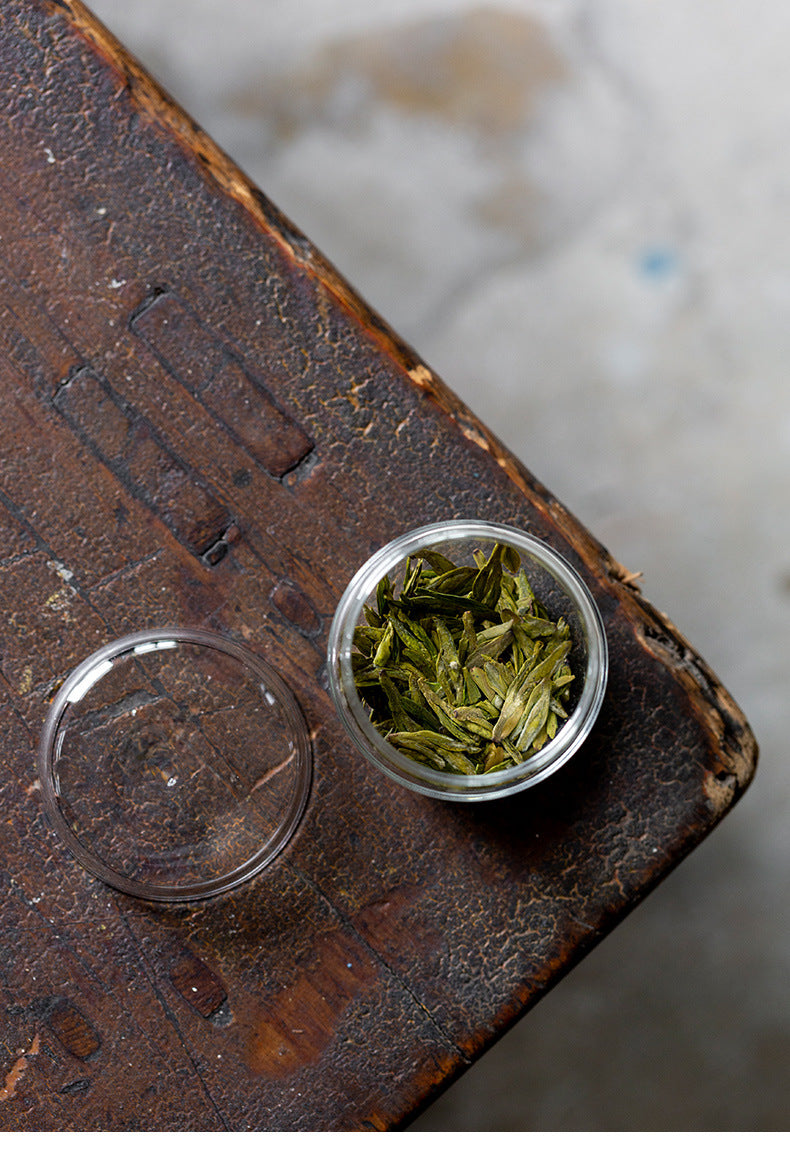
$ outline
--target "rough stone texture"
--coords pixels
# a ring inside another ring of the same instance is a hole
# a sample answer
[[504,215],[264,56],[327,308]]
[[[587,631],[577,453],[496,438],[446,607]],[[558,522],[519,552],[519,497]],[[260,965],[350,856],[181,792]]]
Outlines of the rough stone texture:
[[[267,20],[264,47],[249,36],[250,5],[222,14],[220,29],[200,38],[214,5],[95,5],[124,38],[141,31],[140,51],[189,107],[373,302],[542,476],[636,568],[645,568],[664,605],[682,585],[687,567],[694,575],[685,628],[719,668],[727,653],[744,654],[740,625],[722,626],[753,579],[746,554],[734,566],[711,563],[729,533],[748,528],[737,479],[773,468],[770,456],[743,454],[731,462],[726,482],[711,480],[724,416],[737,392],[738,373],[723,376],[716,357],[731,314],[711,271],[716,222],[708,222],[704,168],[696,188],[685,164],[697,158],[694,141],[676,140],[689,111],[676,92],[661,105],[665,91],[645,63],[661,64],[661,50],[679,67],[674,45],[684,40],[680,9],[656,40],[656,16],[623,20],[619,5],[515,5],[486,19],[468,5],[315,5],[312,21],[291,14]],[[13,531],[9,570],[36,563],[42,571],[42,541],[57,564],[41,594],[52,612],[80,614],[24,663],[25,647],[9,651],[9,701],[46,686],[73,659],[85,654],[51,647],[64,635],[89,649],[102,629],[117,631],[138,618],[152,623],[173,612],[172,590],[180,595],[179,613],[238,630],[245,639],[283,645],[268,607],[294,604],[280,589],[302,589],[317,617],[297,606],[290,614],[304,622],[327,619],[340,581],[329,560],[332,534],[316,537],[314,554],[273,561],[250,544],[249,530],[220,563],[237,556],[234,585],[247,612],[237,621],[208,575],[205,554],[224,541],[236,520],[250,518],[256,502],[277,502],[276,515],[287,519],[287,501],[268,482],[251,448],[223,432],[223,453],[214,455],[194,421],[196,397],[186,381],[164,417],[157,403],[161,388],[170,388],[166,354],[143,361],[154,388],[134,371],[140,354],[127,338],[111,339],[129,316],[152,315],[160,291],[172,287],[163,277],[140,292],[127,205],[116,204],[114,219],[93,184],[97,228],[115,225],[113,244],[106,232],[108,255],[127,246],[128,264],[103,265],[92,248],[89,267],[76,247],[40,251],[56,275],[65,268],[81,356],[75,361],[72,341],[45,324],[36,310],[4,328],[8,356],[26,383],[12,387],[19,438],[31,413],[17,400],[32,381],[42,402],[33,420],[44,422],[40,444],[30,443],[25,468],[8,474],[15,493],[7,499]],[[732,888],[738,839],[728,825],[681,873],[697,880],[670,892],[635,946],[637,916],[643,928],[657,896],[434,1108],[435,1124],[448,1127],[651,1127],[674,1106],[680,1127],[716,1127],[717,1118],[733,1116],[735,1093],[723,1104],[729,1079],[743,1076],[743,1063],[718,1061],[709,1104],[672,1090],[684,1085],[681,1074],[657,1093],[649,1054],[635,1077],[634,1038],[654,1037],[657,1051],[679,1037],[696,1039],[693,1056],[721,1051],[714,1041],[719,1014],[732,1013],[738,954],[722,966],[734,936],[720,936],[753,902]],[[507,956],[520,974],[516,999],[501,1010],[498,1025],[518,1010],[548,978],[546,968],[533,985],[528,963],[534,941],[546,933],[540,914],[527,915],[536,865],[577,877],[566,918],[554,923],[566,951],[552,962],[561,970],[582,950],[586,930],[575,926],[574,897],[586,891],[580,863],[536,851],[514,868],[511,852],[533,815],[512,811],[482,817],[482,835],[472,836],[470,813],[455,814],[451,841],[463,869],[500,876],[506,859],[513,907],[496,911],[518,919],[522,936],[494,938],[492,956],[467,958],[469,972],[487,974],[485,985],[447,989],[426,957],[454,958],[460,948],[437,937],[448,911],[427,901],[418,878],[435,867],[430,844],[416,845],[411,876],[401,863],[397,885],[384,893],[356,870],[348,852],[331,897],[360,940],[386,959],[387,973],[409,973],[435,1020],[451,1033],[469,1024],[470,1003],[487,1023],[510,974],[497,972],[496,955]],[[308,462],[283,475],[297,485],[313,526],[335,518],[335,532],[350,496],[375,461],[365,440],[373,419],[380,436],[413,418],[414,390],[393,396],[375,374],[356,383],[339,421],[354,431],[348,444],[332,445],[338,455],[330,462],[347,487],[331,494]],[[134,429],[159,431],[142,439],[133,467],[106,450],[105,471],[85,468],[96,446],[79,438],[73,465],[45,458],[53,413],[80,377],[84,359],[101,370],[93,391],[111,404],[120,387]],[[314,975],[333,970],[332,958],[351,956],[354,947],[339,926],[323,925],[294,987],[282,978],[271,1003],[280,1008],[256,1026],[254,1006],[242,1006],[243,1063],[271,1078],[272,1018],[287,1024],[286,1002],[297,990],[307,1003],[329,1002],[339,1012],[352,1003],[358,1008],[358,989],[342,981],[328,991]],[[652,739],[693,747],[695,727],[717,707],[711,683],[676,638],[668,644],[663,622],[639,616],[639,664],[648,653],[671,670],[678,702],[687,694],[707,704],[680,725],[666,694],[641,701],[655,729]],[[241,366],[234,395],[242,403],[252,363],[263,355],[268,342],[241,330],[231,291],[219,292],[207,266],[205,292],[190,285],[201,317],[210,315],[224,364]],[[207,489],[172,463],[188,460],[199,478],[210,476],[212,501],[207,522],[220,535],[188,537],[162,506],[151,510],[145,478],[170,476],[177,490],[204,497]],[[661,862],[638,859],[652,848],[638,807],[620,813],[622,837],[609,847],[617,884],[638,892],[649,875],[659,875]],[[610,1019],[612,951],[620,937],[631,944],[616,970],[619,1048],[603,1071],[599,1053],[587,1059],[599,1075],[598,1089],[579,1060],[578,1026],[590,1037]],[[675,955],[659,931],[676,939],[684,903],[692,909],[697,936],[690,938],[707,996],[677,978],[665,986],[662,975]],[[80,467],[80,484],[107,511],[94,517],[114,529],[79,548],[79,516],[56,498]],[[450,507],[457,514],[475,504],[474,491],[443,487],[447,461],[437,460],[433,500],[393,511],[383,535],[406,517]],[[301,845],[305,869],[321,870],[316,854],[337,786],[330,768]],[[284,668],[299,682],[318,670],[320,642],[303,627],[282,649]],[[750,1010],[760,997],[739,990],[741,1020],[764,1042],[754,1060],[776,1051],[784,1036],[781,1015],[770,1016],[771,1034]],[[316,1015],[316,1031],[293,1050],[285,1046],[282,1068],[294,1074],[329,1042],[334,1022]],[[623,765],[642,763],[635,731],[617,732],[602,719],[601,736],[624,750]],[[184,1003],[170,960],[153,982],[170,1013]],[[412,363],[415,382],[426,389],[417,404],[422,424],[436,419],[432,375]],[[741,1115],[756,1127],[770,1111],[771,1064],[767,1057],[753,1113]],[[547,790],[542,815],[556,834],[558,820],[566,831],[568,796]],[[536,503],[566,541],[577,529],[537,486]],[[235,1104],[212,1096],[217,1118],[209,1123],[186,1099],[178,1104],[195,1124],[227,1123]],[[177,1019],[189,1053],[203,1044],[194,1007]],[[731,800],[725,783],[709,778],[705,809],[720,814]],[[39,1032],[19,1040],[27,1068],[12,1070],[15,1088],[24,1072],[35,1069]],[[197,926],[191,942],[200,961],[201,949],[216,948],[216,925]],[[709,135],[699,164],[721,157],[730,137]],[[88,1088],[77,1074],[63,1082],[63,1100],[72,1106]],[[776,595],[761,607],[756,640],[770,636]],[[306,405],[296,424],[318,443],[319,416]],[[298,309],[284,299],[278,322],[290,327],[298,348]],[[163,263],[178,284],[180,244],[188,245],[189,227]],[[357,1082],[339,1093],[340,1107],[364,1109]],[[337,357],[345,344],[337,316],[326,351]],[[287,397],[287,381],[275,362],[261,365]],[[166,527],[185,550],[151,536],[152,523]],[[218,49],[235,45],[234,67],[217,68]],[[516,506],[492,495],[488,512],[505,516]],[[594,542],[581,543],[581,563],[597,565]],[[493,1083],[508,1085],[501,1098],[485,1082],[487,1063],[494,1062]],[[694,805],[695,756],[689,757],[685,782]],[[359,852],[352,812],[342,842]],[[42,164],[63,161],[42,135]],[[721,842],[717,867],[692,871]],[[706,65],[715,76],[716,44],[708,35]],[[222,965],[248,954],[223,944]],[[49,990],[35,1019],[52,1022]],[[462,413],[468,436],[493,443]],[[482,893],[471,902],[476,915],[490,916]],[[454,1054],[436,1072],[437,1081],[458,1066]],[[678,474],[696,486],[693,500],[677,485]],[[187,165],[178,174],[193,195],[196,187]],[[177,93],[194,66],[194,92]],[[291,1125],[304,1125],[298,1106],[284,1118]],[[687,59],[687,87],[693,86],[695,59]],[[670,859],[683,852],[683,844],[664,845]],[[43,406],[50,385],[57,393],[53,409]],[[309,365],[293,362],[286,370],[303,376]],[[687,19],[714,24],[712,10]],[[104,309],[91,313],[100,283]],[[15,574],[20,588],[30,587],[24,569]],[[533,1021],[545,1021],[545,1036],[531,1031]],[[655,965],[656,936],[661,938],[661,965]],[[761,973],[770,980],[775,952]],[[134,922],[119,934],[125,948]],[[619,584],[622,604],[636,604]],[[756,534],[766,507],[747,531]],[[469,1039],[472,1054],[486,1033]],[[172,1054],[170,1072],[178,1071],[178,1052]],[[679,1064],[670,1050],[664,1067]],[[255,358],[243,356],[244,347],[255,347]]]

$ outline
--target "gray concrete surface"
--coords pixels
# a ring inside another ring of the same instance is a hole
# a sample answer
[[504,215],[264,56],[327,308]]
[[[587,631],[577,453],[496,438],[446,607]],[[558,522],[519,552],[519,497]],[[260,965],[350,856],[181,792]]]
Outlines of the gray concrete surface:
[[463,0],[95,0],[92,8],[392,324],[628,568],[644,572],[643,589],[703,654],[748,714],[761,746],[761,767],[752,790],[716,833],[632,916],[417,1122],[414,1130],[786,1130],[790,1029],[786,729],[790,639],[790,536],[786,517],[790,476],[790,229],[789,8],[779,0],[503,0],[485,7]]

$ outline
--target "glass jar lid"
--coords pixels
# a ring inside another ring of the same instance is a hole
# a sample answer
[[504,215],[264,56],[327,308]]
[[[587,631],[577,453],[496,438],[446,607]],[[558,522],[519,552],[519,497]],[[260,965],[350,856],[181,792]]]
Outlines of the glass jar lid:
[[227,890],[257,874],[284,847],[297,826],[307,802],[312,770],[308,730],[296,699],[281,677],[257,655],[215,633],[189,629],[156,629],[128,635],[99,649],[68,676],[49,707],[39,751],[39,772],[45,805],[53,824],[81,865],[111,886],[145,900],[176,901],[208,897]]

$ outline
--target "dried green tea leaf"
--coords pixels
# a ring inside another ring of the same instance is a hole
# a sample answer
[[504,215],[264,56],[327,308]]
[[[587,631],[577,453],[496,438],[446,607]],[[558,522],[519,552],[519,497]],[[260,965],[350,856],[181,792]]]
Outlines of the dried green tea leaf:
[[425,583],[425,589],[431,592],[453,593],[463,595],[470,593],[477,573],[477,569],[465,566],[443,572]]
[[413,556],[426,560],[433,570],[438,573],[444,572],[452,570],[456,567],[453,562],[437,551],[426,548],[415,551]]
[[382,667],[387,664],[391,654],[394,637],[394,629],[391,621],[389,621],[373,656],[373,664],[377,667]]

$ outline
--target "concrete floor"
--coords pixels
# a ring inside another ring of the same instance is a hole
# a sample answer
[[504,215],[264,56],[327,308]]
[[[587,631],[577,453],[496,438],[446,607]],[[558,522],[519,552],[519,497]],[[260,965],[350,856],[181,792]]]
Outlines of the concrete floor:
[[744,708],[761,745],[761,768],[752,790],[716,833],[566,980],[418,1121],[413,1130],[786,1130],[790,1122],[790,923],[787,912],[790,789],[784,734],[790,666],[790,391],[786,385],[790,355],[790,102],[787,86],[790,7],[777,0],[511,0],[483,6],[464,0],[93,0],[91,7],[409,342],[630,570],[644,571],[644,593],[684,631]]

